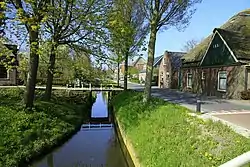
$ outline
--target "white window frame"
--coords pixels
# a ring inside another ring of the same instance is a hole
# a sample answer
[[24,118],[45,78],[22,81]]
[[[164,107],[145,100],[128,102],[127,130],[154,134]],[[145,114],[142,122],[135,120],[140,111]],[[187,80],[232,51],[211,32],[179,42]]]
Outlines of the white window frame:
[[[219,70],[218,74],[217,78],[218,76],[217,89],[219,91],[226,92],[227,88],[227,71],[220,71]],[[220,86],[220,79],[226,79],[226,88],[225,89],[221,89]],[[226,78],[220,78],[220,74],[222,73],[226,74]]]
[[204,80],[205,80],[205,73],[207,72],[202,71],[202,74],[201,79]]
[[163,57],[163,65],[166,65],[165,61],[166,59],[167,58]]
[[219,43],[218,45],[217,43],[213,45],[213,48],[218,48],[219,47]]
[[[192,73],[188,72],[190,73],[187,73],[187,88],[192,88],[192,83],[193,85],[192,80],[193,76]],[[189,75],[191,75],[191,85],[188,85],[189,81],[188,83],[189,79]]]
[[5,79],[10,79],[10,70],[7,69],[7,78]]

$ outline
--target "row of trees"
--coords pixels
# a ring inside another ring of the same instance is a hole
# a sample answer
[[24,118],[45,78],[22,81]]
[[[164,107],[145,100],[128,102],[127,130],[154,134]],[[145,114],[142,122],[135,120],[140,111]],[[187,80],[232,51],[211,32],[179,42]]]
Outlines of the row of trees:
[[[105,1],[91,0],[86,1],[84,0],[9,0],[4,2],[5,9],[5,23],[9,26],[7,30],[16,35],[15,38],[19,38],[25,41],[26,35],[28,38],[26,42],[29,49],[28,66],[27,72],[28,71],[26,87],[25,102],[27,108],[32,108],[35,88],[39,68],[44,68],[42,63],[40,67],[38,65],[42,56],[44,47],[43,43],[46,43],[46,48],[49,56],[48,65],[46,69],[47,73],[47,78],[45,96],[45,100],[50,100],[53,80],[53,78],[56,73],[56,62],[58,66],[61,62],[56,60],[61,53],[59,51],[61,46],[65,46],[70,47],[70,52],[75,51],[82,54],[72,58],[78,63],[82,61],[78,57],[85,57],[94,54],[99,53],[99,47],[95,43],[103,41],[102,36],[105,21],[103,15],[109,6]],[[79,76],[83,71],[75,65],[76,71]],[[71,56],[73,54],[66,54],[67,56]]]
[[[146,79],[145,86],[143,102],[147,102],[151,95],[151,85],[153,70],[154,55],[155,53],[156,36],[158,32],[166,30],[171,27],[175,27],[180,31],[185,29],[188,25],[190,20],[196,9],[195,6],[196,4],[201,2],[201,0],[137,0],[127,0],[121,1],[117,0],[114,9],[118,9],[113,12],[114,17],[111,23],[111,37],[113,45],[114,50],[118,56],[118,60],[125,60],[125,67],[124,84],[125,90],[127,87],[128,59],[129,56],[133,55],[134,51],[131,47],[137,49],[143,46],[146,35],[149,33],[149,39],[147,48],[148,54],[147,66],[146,71]],[[124,56],[121,58],[119,53]]]
[[[88,56],[81,52],[77,52],[70,55],[70,47],[66,45],[62,45],[57,48],[55,65],[53,73],[53,84],[61,85],[65,85],[70,83],[74,83],[76,79],[83,82],[93,82],[97,78],[103,75],[99,69],[93,67],[93,65]],[[47,81],[47,70],[49,67],[50,50],[50,46],[47,42],[41,45],[41,52],[39,58],[39,65],[37,73],[37,84],[46,85]],[[23,52],[18,54],[19,60],[18,70],[19,72],[19,79],[26,85],[28,70],[28,58],[27,53]]]
[[[147,70],[144,97],[144,101],[148,101],[151,93],[151,85],[156,38],[157,32],[165,30],[171,27],[176,27],[182,31],[188,24],[191,17],[195,10],[195,5],[202,0],[8,0],[1,3],[0,10],[5,11],[4,23],[12,33],[18,38],[26,40],[29,49],[28,70],[25,99],[26,107],[32,108],[34,96],[35,86],[39,68],[38,64],[42,54],[42,44],[46,42],[49,57],[47,69],[47,77],[45,97],[50,101],[53,79],[56,68],[60,61],[57,61],[61,45],[69,47],[70,51],[75,51],[81,54],[78,56],[95,56],[95,61],[117,62],[115,63],[125,62],[124,88],[127,89],[128,59],[140,51],[147,49],[148,55]],[[146,38],[149,33],[149,41],[146,49]],[[79,73],[85,73],[78,69]]]

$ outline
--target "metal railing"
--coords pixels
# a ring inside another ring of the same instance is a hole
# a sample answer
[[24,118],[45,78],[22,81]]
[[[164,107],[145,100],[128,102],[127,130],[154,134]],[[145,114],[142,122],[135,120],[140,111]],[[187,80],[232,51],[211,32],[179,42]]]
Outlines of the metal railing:
[[100,124],[95,124],[87,123],[89,124],[84,124],[83,123],[82,128],[86,129],[99,128],[112,128],[113,126],[113,124],[106,124],[98,123]]
[[250,163],[250,151],[249,151],[245,153],[225,163],[219,166],[220,167],[241,167]]

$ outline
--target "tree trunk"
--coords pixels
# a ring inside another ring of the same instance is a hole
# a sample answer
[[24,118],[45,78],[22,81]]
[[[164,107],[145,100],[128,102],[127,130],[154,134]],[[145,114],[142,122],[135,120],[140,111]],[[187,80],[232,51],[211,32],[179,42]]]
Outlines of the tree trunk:
[[148,102],[150,98],[151,94],[151,85],[153,69],[154,56],[155,52],[155,45],[156,39],[157,29],[155,25],[151,25],[150,36],[148,47],[148,56],[146,72],[145,86],[143,98],[143,102]]
[[39,61],[39,56],[38,51],[39,47],[38,40],[39,36],[38,35],[38,30],[30,30],[29,34],[30,48],[29,66],[26,89],[25,98],[24,96],[26,108],[32,108],[34,99],[36,82],[37,72]]
[[129,54],[127,51],[125,57],[124,72],[124,90],[127,90],[127,86],[128,74],[128,62]]
[[52,89],[53,81],[53,77],[55,64],[56,54],[57,44],[52,44],[51,49],[49,64],[49,66],[47,72],[47,80],[45,94],[45,100],[50,101],[51,97]]
[[120,64],[118,61],[118,66],[117,79],[117,85],[120,86],[119,81],[120,83],[120,66],[119,68]]

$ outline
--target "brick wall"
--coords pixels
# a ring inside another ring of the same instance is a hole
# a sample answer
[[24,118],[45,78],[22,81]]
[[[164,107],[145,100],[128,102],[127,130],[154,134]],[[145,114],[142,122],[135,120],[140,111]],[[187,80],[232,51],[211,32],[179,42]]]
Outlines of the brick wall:
[[[202,93],[205,95],[212,96],[216,96],[220,97],[229,98],[239,99],[240,97],[240,92],[244,90],[245,82],[245,67],[243,66],[229,66],[227,67],[222,67],[200,68],[183,68],[182,71],[182,78],[183,90],[185,91],[189,91],[195,93]],[[226,71],[227,73],[227,84],[226,82],[227,87],[226,92],[218,90],[218,72],[221,71]],[[187,73],[192,73],[192,88],[188,88],[187,85]],[[204,75],[204,79],[202,79],[202,72]]]
[[160,88],[160,84],[163,77],[163,88],[166,88],[177,89],[178,87],[179,74],[177,70],[174,70],[171,64],[171,58],[166,51],[162,60],[159,67],[159,74],[158,85]]

